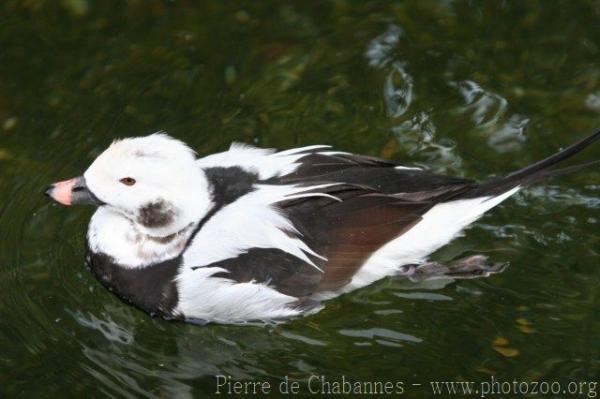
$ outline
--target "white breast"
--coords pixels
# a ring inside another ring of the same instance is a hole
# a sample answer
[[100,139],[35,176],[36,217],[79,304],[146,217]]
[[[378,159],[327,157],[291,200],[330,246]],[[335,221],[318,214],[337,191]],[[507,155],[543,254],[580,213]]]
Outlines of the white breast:
[[181,253],[191,232],[191,228],[178,235],[168,242],[162,242],[149,238],[138,231],[130,220],[121,214],[103,205],[93,215],[89,225],[87,237],[90,248],[94,253],[103,253],[112,257],[116,263],[124,267],[141,267],[160,262],[175,257]]

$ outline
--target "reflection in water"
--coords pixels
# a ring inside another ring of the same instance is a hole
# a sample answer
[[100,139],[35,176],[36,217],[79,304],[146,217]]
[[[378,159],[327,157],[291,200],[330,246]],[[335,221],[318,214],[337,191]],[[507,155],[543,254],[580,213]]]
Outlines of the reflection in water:
[[585,101],[585,105],[590,109],[597,112],[600,112],[600,91],[592,93],[591,93],[586,97]]
[[354,337],[372,340],[377,337],[378,338],[383,338],[387,340],[399,342],[405,341],[406,342],[411,342],[418,343],[422,342],[422,339],[416,337],[408,334],[404,334],[394,331],[388,329],[380,328],[372,328],[368,329],[343,329],[339,331],[340,334],[351,337]]
[[[196,382],[203,381],[209,392],[214,388],[215,375],[227,375],[236,380],[255,379],[278,380],[279,375],[260,367],[264,359],[289,359],[285,364],[286,373],[304,381],[311,375],[321,372],[318,366],[319,352],[333,345],[348,348],[376,344],[389,347],[403,347],[406,343],[417,344],[424,340],[411,334],[400,332],[389,327],[353,328],[325,331],[320,329],[304,332],[291,325],[246,327],[209,325],[201,328],[180,323],[169,323],[159,320],[139,319],[133,316],[138,312],[119,305],[105,307],[100,315],[75,311],[69,313],[76,322],[90,332],[88,339],[79,341],[85,360],[79,366],[99,383],[103,392],[126,397],[177,397],[186,398],[197,397]],[[374,313],[386,318],[402,314],[402,310],[383,309]],[[301,344],[308,356],[294,353],[294,348]],[[351,338],[345,344],[339,343],[339,335]],[[155,382],[148,386],[148,380]]]
[[367,48],[365,55],[368,60],[370,66],[381,68],[393,61],[393,53],[398,42],[403,32],[400,26],[391,24],[388,28],[387,31],[377,37],[370,42]]
[[499,153],[514,151],[521,148],[521,144],[525,139],[524,130],[529,122],[529,118],[525,116],[516,114],[507,116],[508,102],[505,98],[498,94],[484,89],[474,81],[467,80],[459,82],[450,82],[451,86],[457,88],[459,92],[464,99],[466,105],[462,107],[462,113],[469,114],[476,128],[485,133],[488,137],[487,144]]
[[402,52],[398,49],[403,33],[401,26],[392,24],[384,33],[378,36],[369,43],[365,55],[370,66],[387,71],[386,77],[383,84],[383,96],[388,116],[394,120],[395,125],[391,129],[398,142],[410,157],[417,153],[425,159],[429,165],[439,170],[443,170],[449,167],[458,168],[461,163],[460,157],[454,149],[454,143],[448,139],[440,139],[436,137],[436,128],[429,111],[419,110],[408,112],[414,101],[415,83],[413,77],[407,71],[407,62],[402,56]]
[[495,93],[485,90],[478,84],[469,80],[459,82],[449,82],[451,86],[456,87],[464,99],[466,104],[464,110],[472,113],[472,120],[476,126],[484,128],[496,124],[506,111],[508,103],[506,99]]
[[[118,314],[122,317],[125,312],[119,308],[107,309],[102,319],[93,315],[86,316],[76,312],[72,316],[83,326],[102,335],[107,341],[96,340],[94,346],[81,341],[82,353],[89,362],[82,363],[82,367],[105,388],[110,392],[127,397],[173,397],[190,398],[194,397],[192,388],[186,380],[219,374],[220,370],[219,366],[231,360],[232,354],[240,354],[235,344],[219,342],[209,335],[197,334],[193,331],[189,336],[165,334],[159,345],[155,346],[150,345],[139,335],[147,332],[147,328],[139,327],[125,314],[126,320],[119,323],[112,319],[108,314]],[[156,380],[156,385],[149,386],[144,382],[149,378]]]
[[386,32],[371,41],[368,46],[365,55],[368,60],[369,65],[376,68],[389,70],[384,85],[383,94],[385,101],[388,115],[394,118],[402,116],[407,110],[411,104],[412,100],[414,83],[412,78],[407,72],[402,62],[393,58],[398,43],[403,33],[401,28],[396,25],[390,25]]
[[600,209],[600,185],[587,185],[580,189],[570,188],[566,189],[558,186],[547,184],[532,187],[516,198],[516,203],[520,206],[530,208],[535,207],[539,207],[541,212],[543,206],[547,206],[550,203],[553,209],[564,209],[571,206],[581,206],[591,210],[596,209]]
[[402,293],[398,292],[394,294],[400,298],[413,299],[421,300],[436,301],[450,301],[454,299],[446,295],[439,294],[428,292],[420,292]]
[[403,65],[399,62],[393,62],[391,65],[391,70],[388,75],[385,82],[383,91],[388,113],[391,117],[396,118],[400,117],[405,113],[411,104],[413,95],[413,79],[406,71]]
[[521,143],[525,141],[524,130],[529,122],[529,118],[516,114],[511,116],[497,128],[495,130],[489,137],[487,141],[488,145],[493,148],[499,153],[503,153],[517,150],[521,148]]
[[455,150],[455,143],[450,140],[436,140],[436,128],[429,114],[425,112],[419,112],[410,119],[405,121],[391,129],[399,143],[406,149],[407,153],[411,156],[418,154],[426,158],[428,162],[441,169],[451,166],[457,169],[461,164],[462,160]]
[[[104,337],[110,341],[113,341],[125,344],[129,344],[133,343],[134,338],[131,332],[120,326],[111,319],[109,315],[103,315],[108,318],[106,321],[98,318],[92,314],[84,315],[79,311],[77,311],[72,314],[76,321],[85,327],[100,331]],[[130,322],[133,321],[130,317]]]
[[[81,341],[82,352],[87,361],[81,365],[88,373],[111,392],[128,397],[176,397],[189,398],[194,397],[193,381],[205,379],[211,381],[219,374],[229,375],[236,379],[263,378],[272,378],[271,373],[260,368],[261,357],[271,357],[290,350],[289,343],[298,342],[311,345],[326,346],[325,342],[296,333],[282,331],[279,340],[272,336],[272,327],[227,327],[211,325],[203,327],[191,326],[180,323],[168,323],[160,320],[152,321],[147,325],[146,321],[136,321],[130,309],[116,306],[107,308],[100,316],[73,311],[72,316],[78,323],[91,331],[99,333],[105,340],[94,340],[94,345]],[[157,381],[151,387],[144,383],[148,379]],[[156,333],[157,328],[163,331],[156,337],[146,335]],[[118,322],[110,316],[118,315]]]

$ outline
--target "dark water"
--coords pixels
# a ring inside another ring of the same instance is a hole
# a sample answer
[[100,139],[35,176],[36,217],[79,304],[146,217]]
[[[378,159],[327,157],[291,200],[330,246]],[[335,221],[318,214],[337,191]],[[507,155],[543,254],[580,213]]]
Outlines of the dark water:
[[[498,380],[583,382],[600,381],[600,171],[591,170],[524,191],[480,220],[466,234],[433,256],[443,262],[469,253],[486,253],[495,261],[511,262],[506,272],[488,279],[462,281],[445,286],[417,285],[391,278],[329,302],[322,313],[276,326],[197,326],[158,321],[119,302],[96,282],[83,266],[84,233],[92,209],[66,209],[50,204],[41,194],[47,183],[79,174],[114,137],[146,134],[162,129],[187,142],[204,155],[224,149],[234,140],[281,148],[327,142],[341,149],[387,157],[457,175],[483,178],[515,169],[550,154],[600,125],[600,5],[595,1],[471,2],[467,1],[363,2],[355,1],[251,2],[170,2],[62,0],[2,1],[0,8],[0,397],[72,397],[91,393],[96,397],[201,397],[215,393],[215,374],[229,375],[238,380],[270,381],[274,387],[286,376],[300,380],[303,394],[310,375],[324,375],[328,380],[403,381],[407,397],[425,396],[431,380],[489,381],[492,375]],[[581,154],[580,160],[599,159],[599,146]]]

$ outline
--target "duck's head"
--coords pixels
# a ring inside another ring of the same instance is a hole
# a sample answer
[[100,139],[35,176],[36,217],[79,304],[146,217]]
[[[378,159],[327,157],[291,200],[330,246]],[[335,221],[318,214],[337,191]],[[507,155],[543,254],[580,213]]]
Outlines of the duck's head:
[[142,231],[149,235],[160,237],[169,235],[180,231],[199,219],[205,214],[210,201],[207,183],[204,173],[195,163],[195,153],[185,144],[163,133],[158,133],[143,137],[122,139],[114,142],[97,158],[82,176],[53,184],[47,189],[46,194],[63,205],[82,204],[90,204],[108,207],[126,217]]

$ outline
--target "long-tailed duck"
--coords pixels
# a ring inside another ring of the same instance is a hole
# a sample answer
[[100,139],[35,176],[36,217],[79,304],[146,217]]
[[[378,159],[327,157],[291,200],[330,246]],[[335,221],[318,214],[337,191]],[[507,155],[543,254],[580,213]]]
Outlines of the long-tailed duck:
[[51,185],[45,193],[63,205],[84,203],[98,205],[87,232],[87,264],[102,284],[121,298],[151,314],[173,319],[231,322],[278,319],[313,312],[320,308],[320,301],[367,285],[386,276],[400,274],[414,277],[440,275],[456,277],[497,272],[497,265],[485,266],[485,258],[476,256],[449,266],[424,262],[427,256],[456,237],[461,230],[523,187],[546,177],[567,173],[600,161],[558,169],[553,166],[600,139],[599,131],[550,157],[508,175],[479,183],[466,179],[439,175],[378,158],[334,151],[327,146],[318,145],[282,151],[233,144],[228,151],[200,158],[185,144],[163,133],[116,141],[95,160],[83,176]]

